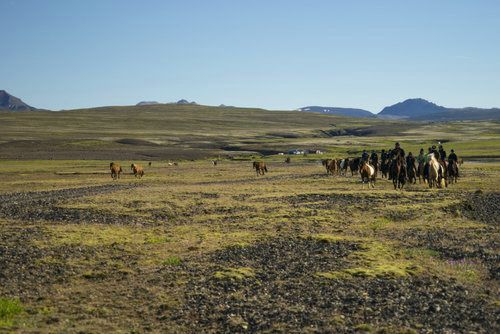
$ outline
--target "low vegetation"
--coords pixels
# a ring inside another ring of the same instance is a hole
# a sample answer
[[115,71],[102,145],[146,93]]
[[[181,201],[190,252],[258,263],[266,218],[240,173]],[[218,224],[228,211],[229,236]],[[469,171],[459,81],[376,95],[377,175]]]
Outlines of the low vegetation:
[[[82,127],[62,130],[74,114],[63,112],[52,124],[51,131],[40,130],[47,124],[43,114],[0,115],[2,131],[0,150],[5,158],[0,164],[0,331],[29,332],[272,332],[309,331],[346,333],[499,332],[499,300],[498,211],[500,164],[496,155],[499,141],[498,123],[412,124],[382,135],[377,129],[386,129],[387,124],[311,114],[300,119],[294,112],[272,112],[262,119],[264,111],[224,108],[219,111],[193,106],[169,110],[144,106],[142,119],[130,110],[118,116],[115,108],[79,112]],[[403,191],[394,191],[390,181],[378,179],[373,190],[361,189],[359,176],[327,176],[319,159],[352,155],[365,148],[389,148],[398,139],[407,152],[440,140],[466,157],[459,182],[444,189],[430,189],[424,184],[408,184]],[[277,151],[305,147],[325,148],[327,154],[292,156],[289,164],[282,155],[259,156],[256,148]],[[134,162],[145,167],[144,178],[135,178],[127,167],[118,181],[110,179],[110,159],[128,167]],[[327,136],[319,132],[339,127],[371,127],[375,134],[360,136]],[[25,138],[42,146],[40,152],[24,150],[18,132],[20,122],[26,122]],[[251,152],[228,158],[221,147],[229,144]],[[264,160],[269,173],[256,177],[251,160]],[[66,160],[50,160],[42,145],[53,141],[52,155]],[[93,160],[73,159],[75,152],[86,153]],[[112,121],[91,123],[97,113]],[[216,127],[203,120],[208,114],[219,122]],[[284,114],[291,119],[287,126],[279,127]],[[202,127],[190,135],[194,123]],[[221,154],[216,167],[210,161]],[[192,154],[181,159],[183,150]],[[154,157],[140,155],[161,152]],[[164,153],[166,146],[176,148]]]

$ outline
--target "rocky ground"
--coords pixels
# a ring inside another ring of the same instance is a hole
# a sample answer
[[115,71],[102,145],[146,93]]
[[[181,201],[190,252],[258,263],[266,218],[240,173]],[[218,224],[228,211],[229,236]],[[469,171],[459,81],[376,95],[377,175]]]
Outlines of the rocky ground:
[[[499,295],[499,240],[498,211],[500,194],[491,187],[479,192],[470,186],[476,178],[446,190],[429,191],[421,185],[410,186],[405,192],[393,192],[390,183],[381,180],[376,191],[360,191],[354,178],[328,177],[318,172],[315,164],[275,167],[276,175],[256,178],[242,162],[229,168],[216,170],[186,163],[167,176],[150,172],[142,181],[128,178],[102,185],[22,192],[2,192],[0,199],[0,298],[20,299],[25,311],[11,319],[0,319],[0,330],[26,332],[97,332],[101,331],[251,333],[258,332],[387,333],[493,333],[500,330]],[[91,179],[93,175],[76,176]]]

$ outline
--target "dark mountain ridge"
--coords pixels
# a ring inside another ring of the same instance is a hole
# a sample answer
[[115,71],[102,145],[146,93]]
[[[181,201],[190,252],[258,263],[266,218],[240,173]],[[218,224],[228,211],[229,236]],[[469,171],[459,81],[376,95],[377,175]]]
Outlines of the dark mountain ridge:
[[421,98],[415,98],[413,99],[408,99],[402,102],[384,108],[377,116],[380,118],[391,118],[417,120],[442,121],[451,120],[470,120],[493,119],[500,119],[500,108],[489,108],[491,109],[469,107],[463,108],[449,108],[441,106]]
[[5,110],[17,112],[22,111],[32,111],[37,110],[36,108],[32,107],[25,103],[20,99],[12,95],[11,95],[4,90],[0,90],[0,111]]

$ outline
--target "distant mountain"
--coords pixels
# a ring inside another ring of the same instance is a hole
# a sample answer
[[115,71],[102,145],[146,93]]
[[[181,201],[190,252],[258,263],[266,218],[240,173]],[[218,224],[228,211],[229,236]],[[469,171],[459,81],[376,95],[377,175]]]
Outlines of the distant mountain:
[[153,105],[157,105],[161,103],[154,101],[142,101],[138,103],[137,102],[136,106],[140,106]]
[[20,99],[16,97],[11,95],[4,90],[0,90],[0,111],[4,110],[13,111],[32,111],[37,110],[36,108],[32,107],[25,103]]
[[379,118],[404,119],[417,120],[442,121],[455,120],[470,120],[493,119],[500,119],[500,108],[495,108],[487,109],[467,107],[468,108],[449,108],[435,104],[424,99],[418,98],[413,99],[408,99],[402,102],[384,108],[377,116]]
[[351,117],[368,118],[372,118],[376,116],[367,110],[352,108],[329,107],[315,106],[306,106],[308,107],[299,108],[298,111],[311,112],[318,112],[322,113],[338,115]]
[[444,112],[447,110],[445,107],[439,106],[435,104],[424,99],[418,98],[413,99],[408,99],[404,101],[384,108],[377,116],[383,118],[414,118],[422,116],[427,114],[431,114]]
[[[176,102],[170,102],[166,104],[170,104],[187,105],[197,105],[197,103],[193,101],[191,102],[185,99],[181,99]],[[156,101],[142,101],[136,104],[136,106],[157,105],[160,104],[162,104]]]
[[197,104],[197,103],[193,101],[191,102],[187,101],[189,100],[182,99],[178,101],[177,100],[176,104],[182,104],[180,105],[191,104]]

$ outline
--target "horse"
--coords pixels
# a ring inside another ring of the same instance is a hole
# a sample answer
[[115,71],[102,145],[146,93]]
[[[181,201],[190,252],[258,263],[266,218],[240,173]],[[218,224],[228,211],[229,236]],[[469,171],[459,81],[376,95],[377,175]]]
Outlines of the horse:
[[346,159],[338,160],[340,161],[338,171],[339,169],[339,174],[342,175],[346,176],[347,170],[349,163],[349,158],[344,158]]
[[349,165],[351,172],[352,176],[354,176],[354,172],[357,172],[359,169],[359,167],[361,160],[360,158],[355,158],[349,161]]
[[135,177],[138,178],[136,177],[142,178],[142,177],[144,174],[144,170],[142,166],[135,164],[131,164],[131,170],[132,170]]
[[321,161],[323,166],[325,167],[327,175],[328,173],[329,175],[329,169],[328,167],[330,163],[331,159],[324,159]]
[[381,170],[382,178],[388,178],[388,174],[390,166],[390,164],[389,159],[385,159],[381,161],[381,165],[380,170]]
[[429,165],[428,180],[429,188],[432,188],[434,186],[441,188],[442,188],[446,185],[445,181],[443,177],[444,171],[442,164],[440,164],[436,158],[435,159],[433,152],[428,155],[429,159]]
[[151,160],[148,164],[148,165],[150,168],[152,164]]
[[421,161],[419,161],[418,166],[416,172],[417,176],[419,180],[419,183],[423,182],[422,181],[426,182],[426,179],[424,173],[425,166],[425,162]]
[[374,188],[375,178],[376,178],[375,171],[375,167],[372,166],[365,161],[363,161],[362,163],[361,161],[360,172],[362,184],[362,188],[364,188],[364,184],[367,183],[368,185],[368,189],[370,186],[370,184],[373,189]]
[[285,160],[285,163],[289,164],[291,162],[291,158],[289,157],[288,156]]
[[213,166],[217,166],[217,162],[218,164],[217,160],[213,160],[211,161]]
[[404,167],[404,159],[402,156],[398,155],[394,160],[393,158],[390,168],[390,175],[392,179],[393,183],[394,189],[400,189],[402,190],[406,182],[406,170]]
[[266,163],[264,162],[260,162],[254,161],[253,164],[253,168],[256,170],[257,176],[261,175],[265,175],[265,174],[268,170],[267,171]]
[[337,164],[336,159],[331,159],[326,167],[327,169],[327,173],[329,173],[333,175],[337,172]]
[[116,163],[112,162],[111,161],[110,166],[111,176],[113,180],[119,179],[120,178],[120,174],[122,171],[122,169],[120,165]]
[[416,183],[416,179],[417,171],[415,165],[415,158],[413,157],[409,157],[407,161],[407,167],[406,165],[407,171],[407,177],[409,182],[414,184]]
[[449,161],[448,170],[448,176],[450,180],[450,183],[457,183],[457,180],[459,175],[459,171],[457,162],[453,161]]

